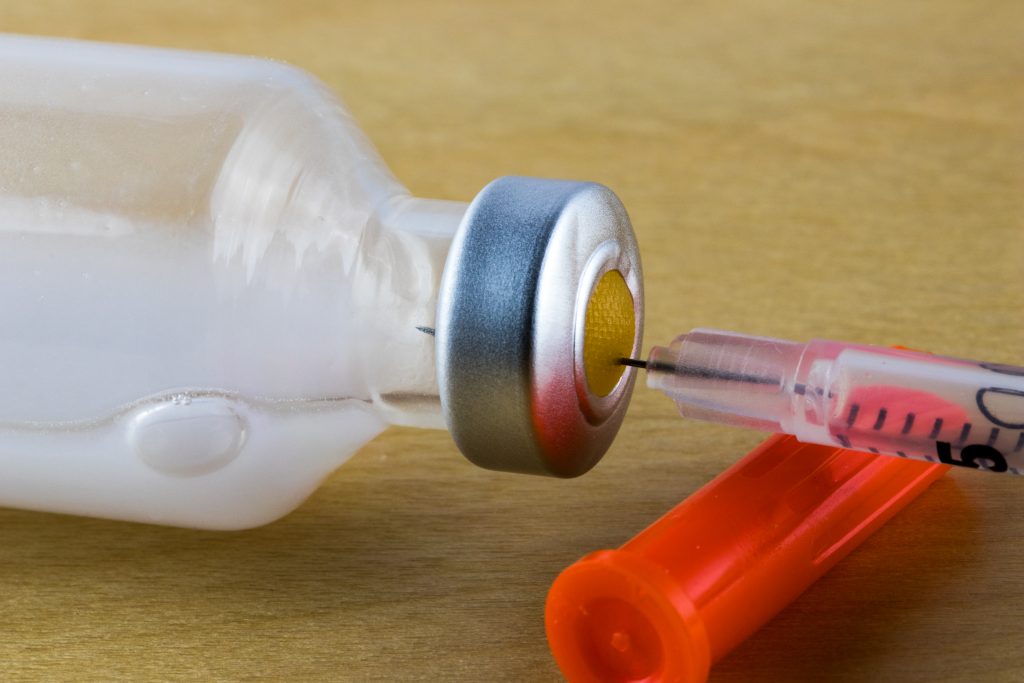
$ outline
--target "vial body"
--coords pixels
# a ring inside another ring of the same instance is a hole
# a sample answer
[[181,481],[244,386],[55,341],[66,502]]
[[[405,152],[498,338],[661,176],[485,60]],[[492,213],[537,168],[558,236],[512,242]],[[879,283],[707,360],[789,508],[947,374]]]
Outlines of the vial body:
[[432,339],[415,328],[433,326],[437,288],[449,244],[465,209],[464,204],[415,199],[392,177],[344,109],[315,79],[287,65],[257,59],[0,35],[0,404],[0,505],[203,528],[243,528],[268,522],[292,510],[340,463],[390,423],[440,427]]

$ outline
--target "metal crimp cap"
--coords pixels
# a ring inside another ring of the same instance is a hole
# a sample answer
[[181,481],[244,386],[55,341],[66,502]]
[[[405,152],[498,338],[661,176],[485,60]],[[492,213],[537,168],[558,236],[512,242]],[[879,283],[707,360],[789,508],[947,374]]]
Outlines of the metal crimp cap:
[[491,182],[472,202],[452,245],[441,282],[436,329],[438,383],[444,416],[456,444],[471,462],[490,469],[570,477],[589,471],[608,449],[624,417],[635,380],[635,370],[619,365],[619,358],[637,356],[641,343],[643,292],[639,252],[627,213],[615,194],[600,184],[507,176]]

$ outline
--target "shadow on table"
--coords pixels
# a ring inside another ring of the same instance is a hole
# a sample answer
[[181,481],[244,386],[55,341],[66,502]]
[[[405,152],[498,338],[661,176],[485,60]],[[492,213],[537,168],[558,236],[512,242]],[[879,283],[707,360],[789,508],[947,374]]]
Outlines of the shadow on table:
[[[942,637],[954,641],[959,628],[953,620],[936,625],[937,616],[929,615],[930,606],[952,599],[970,609],[969,587],[962,580],[980,560],[977,516],[962,490],[950,478],[939,481],[754,635],[712,669],[711,683],[750,681],[784,681],[788,683],[881,680],[877,668],[891,673],[902,668],[908,675],[886,680],[935,680],[944,676],[943,669],[927,662],[942,646]],[[941,614],[949,614],[947,603]],[[906,661],[904,667],[893,660]]]
[[[295,513],[269,526],[243,532],[208,532],[0,509],[0,612],[14,637],[0,644],[0,660],[20,665],[29,660],[58,672],[76,667],[76,657],[132,675],[145,665],[176,679],[245,678],[257,663],[262,676],[283,680],[305,670],[314,678],[345,669],[335,680],[367,680],[386,671],[427,672],[457,665],[478,680],[553,680],[558,677],[543,632],[543,601],[560,559],[552,559],[559,529],[543,525],[565,502],[550,492],[562,482],[492,475],[462,463],[454,452],[421,452],[392,441],[368,449],[333,477]],[[528,497],[548,500],[547,506],[525,504]]]

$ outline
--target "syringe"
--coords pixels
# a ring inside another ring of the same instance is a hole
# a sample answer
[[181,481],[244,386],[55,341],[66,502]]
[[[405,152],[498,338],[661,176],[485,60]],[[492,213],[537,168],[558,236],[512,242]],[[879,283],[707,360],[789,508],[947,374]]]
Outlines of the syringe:
[[667,347],[653,347],[647,362],[624,358],[621,363],[647,369],[647,385],[661,390],[676,402],[684,417],[792,434],[802,442],[831,445],[996,472],[1024,474],[1024,368],[937,356],[908,350],[816,340],[806,344],[700,328],[677,338]]

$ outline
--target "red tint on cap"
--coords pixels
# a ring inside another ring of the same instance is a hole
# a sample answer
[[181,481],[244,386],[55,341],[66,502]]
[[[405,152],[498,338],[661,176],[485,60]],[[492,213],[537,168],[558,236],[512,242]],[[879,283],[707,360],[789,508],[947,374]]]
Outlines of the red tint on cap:
[[709,667],[765,623],[829,569],[949,469],[945,466],[798,442],[792,437],[775,435],[618,550],[594,552],[569,567],[555,580],[547,599],[546,626],[550,647],[563,672],[571,682],[705,681]]

